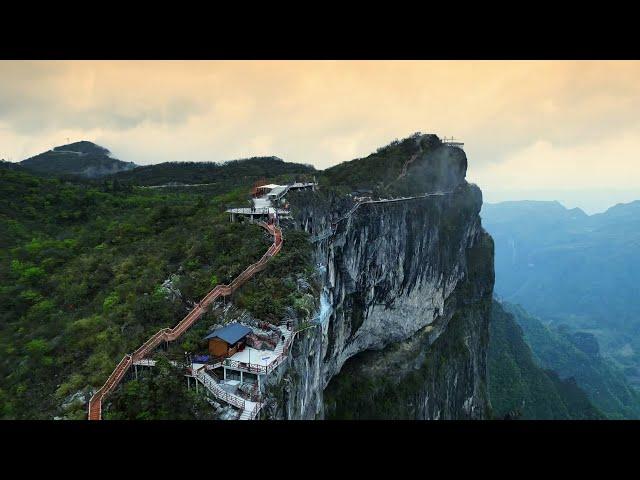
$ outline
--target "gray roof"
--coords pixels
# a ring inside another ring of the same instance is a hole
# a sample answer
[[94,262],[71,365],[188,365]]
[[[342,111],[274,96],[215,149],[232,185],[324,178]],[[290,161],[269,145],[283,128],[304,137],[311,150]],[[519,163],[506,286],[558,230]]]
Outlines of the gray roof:
[[218,329],[208,334],[205,339],[217,338],[221,339],[229,344],[233,344],[240,340],[248,334],[252,332],[250,328],[245,326],[238,323],[234,323]]
[[287,189],[288,191],[288,186],[284,185],[286,186],[278,186],[272,189],[267,195],[268,196],[274,196],[278,197],[283,194]]

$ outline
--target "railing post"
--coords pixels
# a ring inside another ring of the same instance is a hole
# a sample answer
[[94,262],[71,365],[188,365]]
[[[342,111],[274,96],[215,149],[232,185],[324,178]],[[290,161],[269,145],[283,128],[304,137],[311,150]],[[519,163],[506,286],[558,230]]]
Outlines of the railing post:
[[[135,360],[142,360],[152,349],[157,347],[160,343],[164,342],[164,348],[168,350],[168,341],[174,341],[182,335],[186,329],[191,327],[195,321],[199,319],[209,301],[222,295],[226,305],[225,296],[230,294],[245,280],[256,272],[261,270],[263,265],[269,260],[271,256],[279,252],[282,244],[282,236],[278,227],[260,222],[260,226],[268,230],[274,236],[274,242],[260,260],[243,271],[230,285],[224,286],[218,285],[207,294],[204,299],[173,328],[165,328],[156,333],[131,355],[127,354],[116,367],[105,383],[92,397],[89,402],[89,418],[91,418],[92,407],[97,405],[97,418],[101,419],[101,407],[102,399],[119,383]],[[197,378],[198,372],[193,372],[196,379],[196,390],[198,385]],[[137,379],[137,364],[134,371]],[[246,405],[242,400],[242,409]],[[224,371],[226,381],[226,367]],[[264,371],[269,370],[265,366]],[[234,285],[237,281],[238,285]]]

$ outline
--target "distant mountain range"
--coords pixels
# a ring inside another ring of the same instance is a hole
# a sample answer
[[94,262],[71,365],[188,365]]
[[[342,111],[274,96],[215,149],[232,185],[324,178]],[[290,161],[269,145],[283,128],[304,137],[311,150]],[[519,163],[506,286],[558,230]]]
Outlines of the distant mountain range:
[[53,149],[22,161],[19,164],[29,170],[40,174],[55,175],[72,175],[90,178],[96,178],[134,169],[137,165],[132,162],[127,162],[112,158],[110,152],[105,148],[88,141],[82,141],[56,147]]
[[[490,325],[490,339],[487,358],[488,384],[494,418],[517,418],[535,420],[602,419],[607,417],[594,404],[572,376],[560,377],[557,373],[541,362],[525,339],[519,316],[507,311],[504,305],[493,301]],[[547,348],[552,347],[554,342],[546,342]],[[561,355],[566,355],[561,349]]]
[[[543,325],[541,321],[526,312],[521,306],[508,303],[495,304],[492,318],[490,347],[489,352],[490,378],[506,374],[506,380],[513,386],[499,389],[496,395],[496,407],[504,406],[505,399],[512,403],[518,399],[516,383],[510,376],[522,377],[523,387],[519,394],[525,402],[533,393],[541,397],[526,409],[529,413],[565,415],[563,404],[571,418],[586,418],[594,414],[593,409],[587,407],[588,402],[609,419],[640,418],[640,395],[629,383],[622,372],[606,358],[601,355],[597,340],[592,334],[584,332],[572,332],[567,329]],[[551,382],[555,385],[562,402],[557,401],[539,372],[531,366],[532,362],[538,369],[542,369]],[[586,393],[589,402],[580,399],[579,389]],[[501,351],[502,358],[496,359],[492,351]],[[508,343],[506,347],[500,347],[501,338]],[[512,360],[505,361],[509,356],[503,352],[512,352]],[[524,342],[528,348],[521,347]]]
[[564,326],[573,332],[591,333],[598,340],[604,356],[614,360],[633,384],[640,387],[640,201],[617,205],[600,214],[588,215],[578,208],[567,209],[557,202],[519,201],[484,205],[481,213],[483,224],[492,236],[495,244],[496,295],[506,301],[522,305],[527,311],[551,325]]

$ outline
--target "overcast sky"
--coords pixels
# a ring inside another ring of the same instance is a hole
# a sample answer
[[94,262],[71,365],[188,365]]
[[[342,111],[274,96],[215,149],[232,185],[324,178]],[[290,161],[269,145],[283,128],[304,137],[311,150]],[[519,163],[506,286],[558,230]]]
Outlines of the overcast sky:
[[468,180],[479,184],[487,202],[511,199],[558,199],[569,207],[580,206],[589,212],[602,211],[614,203],[640,199],[640,62],[592,61],[163,61],[96,61],[28,62],[0,61],[0,158],[18,161],[69,141],[90,140],[111,150],[116,158],[143,164],[171,161],[220,161],[257,155],[275,155],[288,161],[312,163],[319,169],[368,154],[396,138],[403,138],[416,131],[456,137],[464,141],[469,163]]

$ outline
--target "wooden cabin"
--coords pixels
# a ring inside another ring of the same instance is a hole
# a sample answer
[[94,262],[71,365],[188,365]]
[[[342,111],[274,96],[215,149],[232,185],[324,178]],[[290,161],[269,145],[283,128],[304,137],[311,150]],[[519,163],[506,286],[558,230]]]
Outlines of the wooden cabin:
[[245,345],[245,337],[253,331],[250,328],[238,323],[233,323],[218,329],[208,334],[205,338],[208,342],[208,349],[211,356],[216,357],[228,357],[233,355],[237,352],[243,350]]
[[251,193],[252,197],[254,197],[259,196],[262,192],[262,187],[267,184],[267,182],[265,178],[261,178],[255,182],[252,188]]

